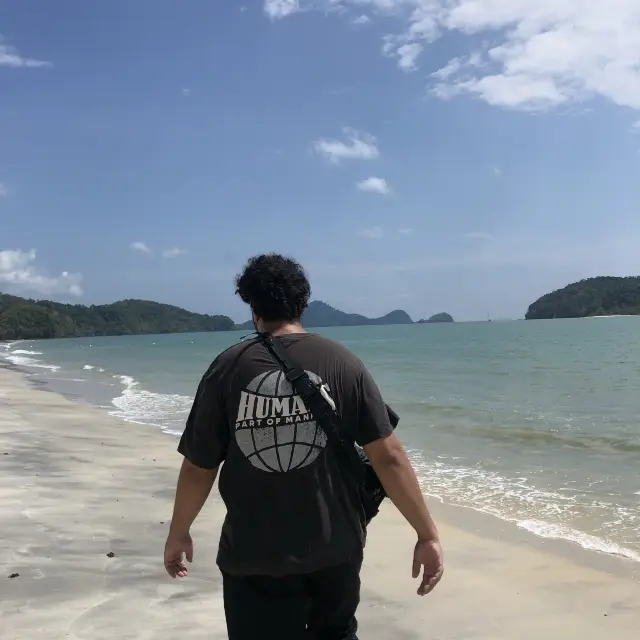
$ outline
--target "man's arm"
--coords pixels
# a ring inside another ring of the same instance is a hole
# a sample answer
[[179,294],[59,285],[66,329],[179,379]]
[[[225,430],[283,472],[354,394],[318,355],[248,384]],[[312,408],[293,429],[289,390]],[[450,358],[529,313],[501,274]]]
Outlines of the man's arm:
[[433,589],[442,577],[443,571],[442,551],[437,528],[430,514],[421,491],[413,468],[400,442],[393,432],[384,402],[378,388],[368,371],[362,366],[359,377],[358,388],[358,399],[359,409],[357,441],[363,448],[388,495],[405,518],[416,531],[418,538],[414,551],[412,573],[413,577],[417,579],[423,567],[422,581],[418,589],[418,595],[425,595]]
[[401,443],[394,433],[389,436],[376,440],[363,448],[388,495],[401,513],[417,533],[418,539],[422,541],[437,540],[439,536],[436,525],[430,514],[419,486],[416,475]]
[[205,469],[198,467],[185,458],[182,464],[178,479],[172,519],[170,529],[170,535],[180,537],[188,534],[193,523],[207,500],[218,473],[218,467],[211,469]]
[[221,375],[222,369],[217,358],[200,382],[178,449],[184,457],[178,480],[171,524],[165,548],[164,559],[165,568],[171,577],[183,577],[187,575],[187,568],[182,558],[186,555],[187,562],[193,562],[193,545],[190,534],[190,528],[201,510],[209,495],[221,464],[225,459],[229,436],[227,420],[222,393]]
[[421,491],[414,471],[401,443],[395,435],[391,434],[370,443],[363,448],[388,495],[401,513],[416,531],[418,539],[414,549],[412,568],[412,578],[418,578],[422,568],[422,578],[416,594],[423,596],[431,592],[441,579],[444,571],[441,545],[437,528],[430,514]]
[[207,500],[218,472],[218,467],[211,469],[206,469],[198,467],[185,458],[179,474],[172,518],[164,553],[164,567],[171,577],[186,577],[188,570],[183,557],[190,563],[193,561],[193,544],[190,533],[190,528]]

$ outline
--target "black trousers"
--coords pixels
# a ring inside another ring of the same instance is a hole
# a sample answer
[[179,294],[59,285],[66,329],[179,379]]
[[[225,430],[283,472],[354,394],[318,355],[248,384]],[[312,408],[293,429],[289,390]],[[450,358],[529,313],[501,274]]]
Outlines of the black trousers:
[[225,610],[229,640],[357,640],[357,623],[355,614],[360,598],[360,575],[361,562],[338,565],[309,574],[275,578],[264,576],[236,577],[223,573],[223,590]]

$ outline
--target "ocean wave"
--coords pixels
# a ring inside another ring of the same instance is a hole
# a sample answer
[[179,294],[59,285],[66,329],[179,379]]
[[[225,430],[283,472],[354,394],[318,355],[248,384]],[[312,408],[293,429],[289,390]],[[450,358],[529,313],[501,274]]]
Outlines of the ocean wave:
[[[477,468],[469,468],[442,461],[442,455],[435,461],[427,461],[419,450],[409,452],[424,492],[444,502],[472,509],[515,524],[540,537],[562,539],[579,545],[585,549],[621,556],[640,562],[640,553],[620,545],[608,539],[607,531],[614,533],[622,527],[632,531],[637,526],[638,513],[613,503],[591,502],[583,495],[568,487],[554,491],[538,488],[526,477],[513,478],[499,473]],[[591,518],[600,522],[598,528],[604,532],[602,536],[591,535],[571,526],[570,522],[579,521],[589,513]]]
[[556,539],[568,541],[579,545],[585,549],[623,557],[636,562],[640,562],[640,554],[617,544],[563,525],[553,524],[536,520],[524,520],[517,523],[518,527],[526,530],[540,537],[551,539]]
[[44,369],[52,371],[58,371],[61,367],[57,365],[50,365],[33,358],[22,355],[15,355],[15,352],[10,352],[9,354],[4,356],[6,360],[17,366]]
[[58,371],[61,367],[57,365],[51,365],[43,362],[34,356],[42,356],[43,352],[25,349],[16,349],[17,346],[25,343],[24,340],[1,344],[4,350],[2,357],[16,366],[43,369],[51,371]]
[[86,364],[81,368],[86,371],[90,371],[94,370],[100,373],[104,373],[106,369],[98,367],[94,365],[88,364]]
[[9,350],[20,344],[24,342],[24,340],[14,340],[16,341],[4,342],[0,342],[0,348],[5,350]]
[[183,423],[187,416],[193,400],[191,397],[175,394],[164,394],[153,392],[140,388],[139,382],[130,376],[124,375],[114,375],[113,377],[119,380],[124,387],[122,394],[112,400],[112,404],[117,408],[111,414],[127,421],[142,424],[149,424],[161,427],[164,431],[173,435],[180,435],[181,431],[175,429],[175,423]]

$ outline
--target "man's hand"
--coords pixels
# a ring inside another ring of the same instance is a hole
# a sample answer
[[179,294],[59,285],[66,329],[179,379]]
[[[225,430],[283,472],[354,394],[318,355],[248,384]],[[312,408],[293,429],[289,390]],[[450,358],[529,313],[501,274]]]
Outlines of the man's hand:
[[186,555],[186,559],[190,564],[193,559],[193,544],[189,532],[193,523],[203,506],[210,492],[216,477],[218,469],[206,469],[198,467],[185,458],[182,465],[179,476],[171,524],[165,547],[164,558],[164,565],[171,578],[187,576],[188,571],[182,555]]
[[170,533],[165,544],[164,559],[164,566],[169,575],[173,578],[187,576],[188,570],[183,558],[183,554],[189,563],[193,562],[193,543],[189,533],[182,535],[177,535]]
[[432,540],[419,540],[416,544],[414,551],[412,573],[414,579],[419,577],[421,568],[423,569],[423,573],[421,583],[417,591],[418,595],[422,596],[426,595],[432,591],[441,579],[444,572],[442,548],[438,539]]

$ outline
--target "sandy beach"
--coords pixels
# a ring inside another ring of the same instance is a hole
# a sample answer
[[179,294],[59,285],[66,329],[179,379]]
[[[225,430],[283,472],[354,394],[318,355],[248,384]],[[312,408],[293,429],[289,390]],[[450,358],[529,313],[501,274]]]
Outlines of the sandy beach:
[[[188,578],[174,582],[163,572],[162,555],[180,458],[176,451],[177,440],[152,427],[120,421],[104,412],[32,386],[19,372],[0,366],[0,503],[2,542],[0,550],[0,639],[5,640],[126,640],[200,640],[226,637],[218,571],[214,561],[224,507],[217,498],[210,500],[194,527],[195,559]],[[372,524],[363,573],[362,605],[359,611],[362,639],[516,640],[637,639],[640,625],[640,567],[637,563],[582,550],[575,545],[544,541],[499,520],[464,510],[448,508],[430,501],[441,530],[446,566],[444,579],[434,593],[424,599],[414,595],[417,584],[410,576],[413,533],[390,504]]]

